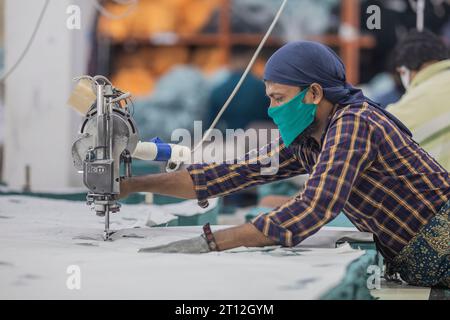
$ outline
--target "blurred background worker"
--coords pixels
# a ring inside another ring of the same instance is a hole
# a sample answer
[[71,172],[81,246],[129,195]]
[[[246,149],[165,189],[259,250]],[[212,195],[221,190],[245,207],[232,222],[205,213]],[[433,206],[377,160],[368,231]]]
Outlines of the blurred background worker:
[[[265,93],[264,83],[252,71],[246,78],[242,86],[236,96],[231,103],[229,108],[225,111],[217,127],[225,131],[224,129],[243,129],[248,127],[251,123],[260,121],[270,123],[265,107],[268,107],[270,102]],[[211,93],[207,118],[206,122],[209,127],[228,98],[239,81],[252,56],[254,49],[243,46],[234,46],[231,51],[231,56],[228,73],[220,83],[214,87]]]
[[450,70],[449,49],[439,37],[427,30],[422,31],[412,30],[400,41],[395,50],[395,65],[404,85],[406,92],[397,103],[389,105],[387,109],[405,123],[412,132],[414,139],[440,163],[448,170],[450,170]]

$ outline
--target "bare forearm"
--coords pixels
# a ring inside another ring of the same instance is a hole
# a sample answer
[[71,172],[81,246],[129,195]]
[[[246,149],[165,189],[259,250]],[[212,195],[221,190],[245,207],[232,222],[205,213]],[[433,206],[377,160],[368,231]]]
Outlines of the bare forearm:
[[[182,198],[191,199],[197,198],[194,189],[194,184],[187,170],[183,170],[171,173],[154,174],[129,178],[122,182],[121,187],[121,197],[124,197],[131,193],[140,192],[149,192]],[[241,246],[250,247],[260,247],[277,244],[276,242],[268,238],[251,223],[247,223],[242,225],[214,232],[215,239],[220,250],[225,250]]]
[[246,224],[214,232],[214,236],[217,244],[220,250],[225,250],[230,249],[241,246],[250,247],[261,247],[270,245],[274,245],[277,243],[269,238],[268,238],[262,233],[251,223],[246,223]]
[[127,179],[126,184],[124,187],[128,193],[143,192],[149,192],[187,199],[192,199],[196,198],[193,182],[187,170],[183,170],[170,173],[154,174],[134,177]]

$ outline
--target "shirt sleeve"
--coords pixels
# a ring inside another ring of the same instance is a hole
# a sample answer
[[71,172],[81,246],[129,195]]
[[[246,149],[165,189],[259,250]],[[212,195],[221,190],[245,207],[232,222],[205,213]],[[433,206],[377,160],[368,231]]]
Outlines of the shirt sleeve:
[[367,121],[358,114],[349,113],[337,118],[331,123],[323,142],[323,147],[303,192],[290,200],[282,206],[269,213],[257,216],[252,222],[263,234],[284,246],[294,246],[318,231],[321,227],[340,213],[344,206],[358,177],[370,164],[376,156],[378,147],[374,134]]
[[212,197],[221,196],[253,186],[283,179],[306,173],[306,171],[296,155],[287,147],[284,144],[280,138],[274,142],[260,149],[251,151],[235,164],[219,163],[202,163],[190,165],[187,169],[193,181],[196,194],[199,201],[205,200]]

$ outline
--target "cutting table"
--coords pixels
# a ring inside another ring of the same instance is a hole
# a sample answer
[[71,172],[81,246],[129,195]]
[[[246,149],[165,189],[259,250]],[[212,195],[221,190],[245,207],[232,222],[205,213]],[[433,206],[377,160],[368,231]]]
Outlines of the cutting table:
[[[94,215],[85,214],[85,203],[18,196],[0,196],[0,243],[2,255],[0,259],[0,298],[5,299],[97,299],[313,299],[328,298],[346,281],[349,268],[364,260],[361,271],[375,260],[372,253],[352,248],[346,244],[338,248],[305,245],[295,248],[268,247],[264,248],[238,248],[222,252],[214,252],[202,255],[154,254],[137,253],[138,249],[196,236],[201,232],[201,226],[183,227],[147,227],[149,205],[124,205],[122,212],[111,219],[111,228],[116,230],[111,241],[102,241],[103,222]],[[74,275],[72,270],[79,270],[80,289],[70,289],[68,285]],[[366,287],[360,293],[347,290],[348,298],[355,298],[356,293],[361,298],[371,298]],[[325,229],[317,234],[326,238],[331,231]],[[227,226],[214,226],[214,230]]]

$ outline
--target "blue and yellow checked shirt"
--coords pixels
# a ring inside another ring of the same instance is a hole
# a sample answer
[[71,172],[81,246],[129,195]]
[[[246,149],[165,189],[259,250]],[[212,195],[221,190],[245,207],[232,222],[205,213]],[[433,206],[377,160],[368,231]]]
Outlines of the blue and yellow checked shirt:
[[[284,204],[267,214],[259,215],[252,222],[263,234],[284,246],[296,245],[319,230],[322,226],[342,212],[352,221],[359,230],[373,233],[385,257],[393,259],[428,220],[433,217],[450,197],[450,182],[449,173],[407,135],[402,132],[394,123],[381,112],[367,104],[361,105],[350,105],[337,110],[332,117],[322,138],[322,148],[316,143],[304,143],[295,155],[291,148],[285,147],[281,140],[277,148],[272,151],[270,145],[256,163],[251,163],[249,153],[244,160],[236,164],[194,164],[187,169],[193,180],[198,200],[225,195],[245,188],[286,178],[301,174],[310,174],[304,190]],[[261,175],[261,166],[268,165],[266,159],[260,158],[273,156],[273,152],[279,153],[279,168],[276,175]]]

